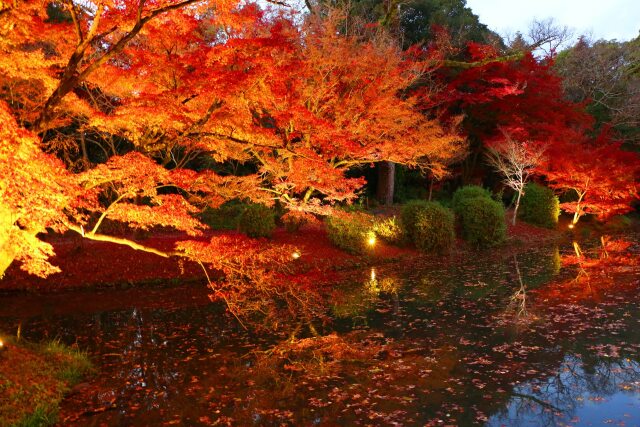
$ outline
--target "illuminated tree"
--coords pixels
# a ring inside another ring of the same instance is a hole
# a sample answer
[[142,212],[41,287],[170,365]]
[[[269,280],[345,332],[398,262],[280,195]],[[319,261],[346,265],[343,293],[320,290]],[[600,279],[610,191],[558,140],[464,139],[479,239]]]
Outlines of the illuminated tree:
[[60,270],[47,262],[48,257],[54,253],[51,245],[37,238],[37,234],[45,232],[47,228],[61,231],[65,217],[62,210],[71,204],[79,190],[71,176],[59,160],[40,151],[37,137],[32,133],[18,126],[6,104],[0,100],[0,174],[1,178],[0,183],[0,277],[15,258],[22,263],[22,268],[32,274],[45,276]]
[[468,138],[470,146],[470,156],[465,160],[463,180],[468,181],[476,169],[476,163],[484,155],[487,145],[503,136],[500,129],[507,129],[512,139],[550,146],[568,141],[582,140],[593,124],[592,118],[577,105],[564,99],[561,81],[554,73],[548,61],[538,61],[530,52],[512,57],[501,56],[492,46],[469,44],[468,51],[470,61],[468,66],[457,65],[440,69],[441,78],[447,83],[447,89],[439,99],[440,105],[453,115],[464,113],[462,128]]
[[309,200],[315,194],[323,196],[325,200],[347,200],[354,197],[354,190],[364,183],[359,179],[345,179],[344,174],[350,167],[384,161],[388,161],[427,170],[439,177],[443,175],[450,159],[464,153],[464,145],[460,138],[441,127],[436,120],[426,118],[418,109],[416,97],[399,95],[424,74],[427,64],[405,59],[394,41],[377,27],[364,27],[358,32],[354,28],[350,35],[342,35],[336,30],[342,21],[342,16],[335,13],[322,20],[315,16],[310,17],[303,39],[298,43],[305,48],[288,56],[295,71],[290,78],[275,75],[266,81],[270,82],[268,104],[261,106],[262,120],[267,122],[279,139],[272,144],[280,150],[273,156],[273,151],[261,152],[259,157],[264,171],[280,178],[273,188],[282,192],[285,204],[295,205]]
[[569,202],[561,203],[560,207],[564,210],[573,214],[572,224],[576,224],[584,214],[593,214],[603,221],[614,215],[626,213],[632,210],[631,203],[638,198],[637,175],[640,170],[640,161],[636,153],[621,151],[620,144],[600,140],[589,143],[571,143],[550,147],[548,155],[549,160],[547,165],[541,168],[541,172],[546,175],[551,187],[558,190],[575,192],[576,200]]
[[513,226],[516,224],[517,213],[525,187],[535,169],[540,163],[546,147],[540,144],[516,141],[507,133],[503,131],[504,139],[496,142],[489,146],[487,153],[487,160],[491,166],[495,168],[503,177],[503,183],[516,192],[516,198],[512,221]]
[[[99,2],[94,9],[75,2],[53,3],[47,8],[36,2],[18,2],[0,14],[0,98],[6,100],[10,110],[3,107],[3,123],[7,121],[6,154],[27,134],[30,142],[25,171],[37,181],[40,168],[29,163],[50,159],[56,167],[36,193],[52,217],[28,232],[32,239],[20,251],[9,249],[2,272],[13,259],[27,261],[38,257],[20,254],[40,246],[39,259],[45,260],[52,250],[35,237],[49,226],[57,231],[72,230],[89,239],[121,244],[160,255],[186,257],[223,270],[228,276],[240,277],[244,267],[257,271],[267,258],[256,254],[264,249],[255,243],[216,238],[207,243],[182,241],[174,251],[161,251],[119,236],[106,235],[101,227],[106,218],[128,224],[132,228],[172,227],[194,237],[202,227],[192,214],[204,205],[216,206],[231,198],[246,198],[269,204],[277,199],[292,210],[327,213],[335,201],[351,201],[364,182],[344,175],[353,166],[388,160],[442,174],[449,158],[463,151],[461,140],[418,112],[415,99],[401,92],[424,73],[424,64],[407,61],[383,33],[364,39],[356,34],[346,37],[336,35],[336,20],[309,21],[301,30],[286,13],[265,13],[255,5],[188,0],[149,2]],[[271,258],[276,264],[291,255],[288,248],[279,248]],[[231,174],[224,168],[231,164],[244,164],[244,173]],[[88,143],[103,152],[98,161],[87,154]],[[4,174],[3,189],[16,185],[11,174]],[[230,245],[245,248],[240,257],[223,248]],[[45,154],[55,153],[66,165]],[[41,268],[39,275],[55,271]]]

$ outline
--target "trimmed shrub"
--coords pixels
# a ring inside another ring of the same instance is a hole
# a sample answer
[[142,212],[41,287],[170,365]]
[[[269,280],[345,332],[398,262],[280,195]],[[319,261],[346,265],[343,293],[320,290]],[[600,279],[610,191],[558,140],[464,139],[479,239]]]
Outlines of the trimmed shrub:
[[503,242],[506,237],[506,232],[505,213],[503,205],[489,198],[483,197],[476,197],[462,200],[459,205],[460,215],[460,222],[462,227],[463,237],[470,243],[479,247],[489,247],[497,245]]
[[239,219],[239,230],[251,237],[270,237],[276,227],[275,220],[275,213],[270,209],[264,205],[260,204],[250,204],[245,207]]
[[555,196],[551,189],[534,183],[528,183],[525,187],[523,196],[520,205],[518,214],[519,218],[526,222],[548,228],[555,228],[558,221],[558,217],[560,213],[558,197]]
[[401,213],[401,221],[405,234],[411,241],[415,232],[415,225],[417,221],[418,214],[422,211],[428,206],[430,202],[423,200],[411,200],[405,204],[402,208]]
[[413,242],[418,249],[425,252],[445,252],[449,250],[455,241],[454,218],[452,211],[435,202],[429,202],[416,212],[415,219],[413,226],[413,233],[411,236]]
[[344,214],[327,217],[325,220],[326,229],[329,239],[333,244],[346,251],[352,253],[365,253],[368,248],[368,240],[374,235],[372,230],[373,226],[373,220],[371,216],[363,213],[355,213],[351,214]]
[[462,205],[464,201],[470,199],[480,197],[491,199],[492,195],[490,191],[479,186],[472,185],[468,186],[464,186],[455,191],[452,198],[451,207],[456,215],[460,216],[462,212]]

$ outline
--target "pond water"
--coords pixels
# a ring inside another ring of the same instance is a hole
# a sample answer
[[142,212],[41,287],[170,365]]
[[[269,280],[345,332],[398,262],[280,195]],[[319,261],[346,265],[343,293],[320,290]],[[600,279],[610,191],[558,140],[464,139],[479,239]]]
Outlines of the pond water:
[[390,265],[353,272],[345,283],[308,298],[295,296],[308,309],[303,313],[291,311],[280,302],[273,303],[282,310],[260,322],[256,316],[243,321],[244,327],[219,304],[210,302],[205,287],[194,286],[164,289],[139,289],[40,296],[0,296],[0,331],[14,334],[20,324],[22,337],[33,340],[56,337],[87,350],[99,371],[63,402],[61,425],[446,425],[528,426],[613,425],[640,426],[640,271],[634,267],[622,268],[576,279],[576,268],[561,268],[561,255],[571,249],[549,245],[514,256],[479,256],[433,263],[426,258],[404,266]]

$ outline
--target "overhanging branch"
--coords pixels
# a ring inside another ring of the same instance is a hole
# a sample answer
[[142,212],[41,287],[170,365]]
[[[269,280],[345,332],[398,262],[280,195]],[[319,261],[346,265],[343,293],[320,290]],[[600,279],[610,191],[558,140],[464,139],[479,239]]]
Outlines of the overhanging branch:
[[133,249],[154,254],[165,258],[169,258],[175,256],[184,257],[183,253],[175,251],[164,251],[137,243],[137,242],[124,238],[95,233],[86,233],[82,227],[71,225],[68,227],[79,234],[84,238],[91,240],[112,243],[127,246]]

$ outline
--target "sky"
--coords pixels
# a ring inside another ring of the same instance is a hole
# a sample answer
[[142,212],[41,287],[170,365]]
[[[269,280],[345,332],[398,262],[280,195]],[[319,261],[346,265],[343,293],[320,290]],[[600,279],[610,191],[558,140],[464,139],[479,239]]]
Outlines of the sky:
[[600,39],[625,41],[638,37],[640,30],[640,0],[467,0],[467,6],[479,17],[480,21],[502,36],[519,31],[526,34],[530,22],[535,18],[539,20],[550,18],[562,26],[566,26],[573,30],[576,38],[583,33],[589,35],[596,40]]

